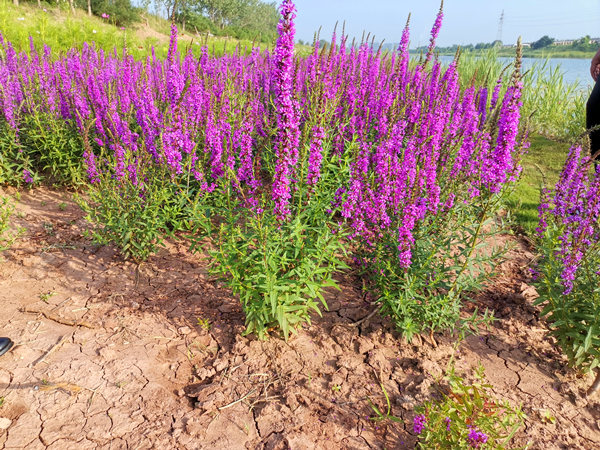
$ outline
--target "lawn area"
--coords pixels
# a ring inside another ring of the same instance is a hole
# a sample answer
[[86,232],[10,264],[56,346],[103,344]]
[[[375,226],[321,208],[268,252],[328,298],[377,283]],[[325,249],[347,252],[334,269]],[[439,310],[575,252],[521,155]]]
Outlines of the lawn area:
[[523,173],[512,193],[508,196],[507,204],[510,209],[516,225],[527,234],[532,234],[537,226],[538,220],[538,208],[541,188],[545,185],[549,187],[554,187],[567,156],[570,143],[566,142],[557,142],[539,135],[531,136],[531,145],[523,161]]

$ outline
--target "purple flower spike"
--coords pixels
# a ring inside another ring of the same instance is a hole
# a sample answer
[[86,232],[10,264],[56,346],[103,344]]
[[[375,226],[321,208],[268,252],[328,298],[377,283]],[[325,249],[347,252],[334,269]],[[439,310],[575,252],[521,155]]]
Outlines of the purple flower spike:
[[481,445],[486,443],[489,437],[484,433],[480,431],[473,427],[469,427],[469,433],[467,437],[467,441],[472,448],[479,448]]
[[23,179],[26,183],[31,184],[35,181],[34,180],[30,171],[26,169],[24,169],[23,172]]
[[275,146],[277,161],[272,189],[272,195],[275,205],[275,213],[279,220],[284,220],[291,212],[289,208],[289,201],[291,197],[291,185],[295,167],[298,160],[298,148],[300,135],[298,105],[294,95],[294,45],[296,8],[292,0],[284,0],[280,8],[282,16],[278,25],[279,37],[274,52],[274,59],[273,78],[277,119],[277,134]]
[[438,36],[442,24],[443,16],[443,0],[442,0],[439,11],[431,31],[431,38],[426,57],[426,65],[432,58],[435,47],[435,43]]
[[413,423],[413,430],[418,436],[422,433],[426,426],[427,422],[426,416],[422,414],[418,414],[420,415],[415,416]]

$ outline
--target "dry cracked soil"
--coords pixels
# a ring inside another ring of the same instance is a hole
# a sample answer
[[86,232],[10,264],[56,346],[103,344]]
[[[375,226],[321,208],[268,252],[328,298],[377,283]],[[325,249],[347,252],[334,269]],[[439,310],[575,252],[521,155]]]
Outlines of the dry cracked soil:
[[[512,444],[539,449],[600,449],[600,398],[585,398],[583,393],[591,380],[572,372],[549,337],[538,308],[531,306],[537,294],[529,284],[527,268],[534,256],[524,243],[507,236],[515,245],[490,287],[476,296],[468,307],[489,307],[499,319],[487,330],[462,342],[455,353],[455,337],[444,336],[405,343],[387,320],[368,315],[375,308],[351,272],[340,279],[342,290],[328,294],[329,310],[287,342],[274,338],[264,342],[242,335],[244,318],[239,304],[223,286],[208,274],[205,260],[189,253],[182,242],[172,242],[142,266],[123,261],[111,246],[96,246],[85,236],[86,222],[68,192],[39,189],[22,192],[12,223],[27,230],[11,249],[0,255],[0,335],[12,337],[16,344],[13,350],[0,358],[0,448],[13,449],[149,449],[345,449],[414,448],[416,440],[411,425],[415,406],[430,398],[454,351],[457,372],[468,373],[481,362],[497,397],[521,406],[529,417]],[[370,401],[383,405],[382,384],[392,400],[392,414],[404,420],[373,423]]]

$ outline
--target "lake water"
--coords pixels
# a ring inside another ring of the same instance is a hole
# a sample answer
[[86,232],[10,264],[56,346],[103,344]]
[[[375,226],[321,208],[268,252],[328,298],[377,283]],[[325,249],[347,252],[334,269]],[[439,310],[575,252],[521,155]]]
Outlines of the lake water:
[[[589,90],[593,85],[593,80],[590,74],[590,67],[591,59],[565,58],[552,58],[547,60],[539,58],[523,58],[523,71],[529,70],[536,64],[541,65],[546,63],[549,68],[552,69],[559,65],[559,70],[563,73],[564,81],[569,84],[578,83],[581,89]],[[448,56],[440,56],[440,60],[444,63],[450,63],[454,57]],[[509,64],[513,59],[506,57],[499,58],[504,64]]]

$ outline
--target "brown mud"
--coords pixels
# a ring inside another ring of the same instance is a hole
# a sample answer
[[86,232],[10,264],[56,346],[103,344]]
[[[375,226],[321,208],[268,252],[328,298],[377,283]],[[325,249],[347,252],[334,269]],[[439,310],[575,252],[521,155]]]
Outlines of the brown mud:
[[[361,322],[374,309],[351,274],[340,280],[342,291],[328,293],[329,310],[287,342],[276,338],[265,342],[242,336],[244,317],[239,304],[221,284],[209,276],[204,260],[188,252],[184,243],[171,243],[140,267],[122,260],[113,248],[96,246],[83,234],[87,223],[67,192],[38,189],[22,193],[12,222],[27,231],[0,259],[0,335],[12,337],[17,346],[0,360],[0,448],[94,449],[98,448],[325,449],[413,448],[416,441],[412,431],[413,408],[436,393],[436,379],[443,373],[454,350],[454,337],[437,335],[435,344],[426,337],[408,344],[399,337],[389,322],[375,315]],[[537,295],[529,283],[527,267],[533,257],[524,244],[508,237],[516,244],[489,288],[475,297],[469,306],[492,309],[498,319],[489,329],[464,340],[455,356],[457,372],[468,373],[481,362],[497,397],[522,406],[529,418],[513,444],[540,449],[600,449],[600,395],[586,399],[583,394],[592,380],[571,371],[550,338],[545,337],[546,327],[532,301]],[[405,422],[373,422],[370,400],[383,407],[384,399],[380,383],[391,397],[393,414]]]

